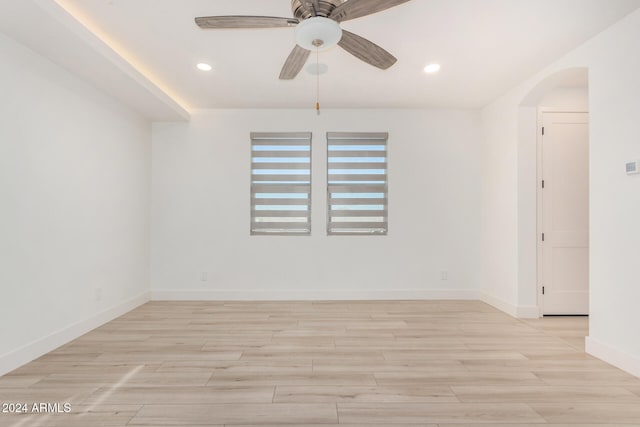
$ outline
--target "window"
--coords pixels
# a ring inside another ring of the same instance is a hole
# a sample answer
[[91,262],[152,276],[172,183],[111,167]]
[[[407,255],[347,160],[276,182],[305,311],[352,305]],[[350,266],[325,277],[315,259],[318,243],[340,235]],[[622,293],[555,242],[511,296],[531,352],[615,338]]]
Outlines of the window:
[[252,172],[251,183],[251,235],[309,235],[311,230],[310,218],[311,184],[311,133],[251,133]]
[[388,230],[387,207],[387,133],[344,133],[328,132],[327,136],[328,182],[328,235],[386,235]]

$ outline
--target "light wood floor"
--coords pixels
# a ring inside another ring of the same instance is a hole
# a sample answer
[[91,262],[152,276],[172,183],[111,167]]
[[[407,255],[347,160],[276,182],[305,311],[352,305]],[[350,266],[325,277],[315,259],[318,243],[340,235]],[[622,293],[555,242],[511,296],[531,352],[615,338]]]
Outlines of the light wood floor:
[[524,426],[541,425],[640,425],[640,380],[585,354],[583,341],[587,330],[587,318],[564,317],[527,321],[516,320],[480,302],[409,301],[405,302],[151,302],[5,376],[0,377],[0,402],[71,402],[71,414],[0,415],[0,426],[39,427],[143,426],[304,425],[466,426],[479,425]]

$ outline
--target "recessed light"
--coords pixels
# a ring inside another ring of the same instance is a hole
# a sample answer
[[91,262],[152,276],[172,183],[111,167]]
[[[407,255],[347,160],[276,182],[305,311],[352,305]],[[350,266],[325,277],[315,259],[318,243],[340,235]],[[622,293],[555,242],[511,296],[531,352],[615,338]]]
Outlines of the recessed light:
[[439,71],[441,67],[440,64],[435,63],[427,65],[424,69],[424,72],[430,74],[435,73]]
[[208,64],[204,63],[198,63],[197,66],[198,69],[202,71],[210,71],[212,70],[212,66]]

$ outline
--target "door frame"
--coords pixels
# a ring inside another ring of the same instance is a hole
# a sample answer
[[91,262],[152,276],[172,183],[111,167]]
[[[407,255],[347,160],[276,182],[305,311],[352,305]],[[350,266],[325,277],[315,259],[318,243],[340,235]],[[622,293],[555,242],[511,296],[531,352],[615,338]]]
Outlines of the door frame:
[[[542,268],[543,252],[542,254],[543,246],[541,236],[543,231],[542,194],[542,188],[541,184],[543,175],[542,162],[542,149],[543,137],[542,133],[543,121],[543,115],[546,113],[584,113],[588,115],[589,111],[579,110],[569,110],[560,108],[538,107],[537,112],[536,141],[536,270],[537,302],[539,317],[543,317],[544,309],[543,305],[542,290],[543,285],[542,281],[543,273]],[[589,253],[589,265],[590,263],[590,251]],[[590,137],[587,143],[590,144]],[[590,129],[590,119],[589,121],[589,131]],[[589,296],[590,294],[590,286],[589,288]]]

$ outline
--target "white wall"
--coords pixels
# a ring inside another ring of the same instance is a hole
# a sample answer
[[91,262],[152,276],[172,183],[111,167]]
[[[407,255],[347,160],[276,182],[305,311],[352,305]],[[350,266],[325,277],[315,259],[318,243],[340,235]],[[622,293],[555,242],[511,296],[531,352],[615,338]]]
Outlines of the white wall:
[[[152,290],[154,298],[265,299],[344,298],[476,298],[479,284],[480,202],[479,112],[455,111],[371,110],[326,110],[316,117],[311,104],[309,110],[212,110],[196,112],[188,124],[155,124],[153,129],[152,196]],[[249,236],[250,131],[313,131],[312,237]],[[325,135],[327,131],[389,131],[389,236],[326,236],[326,148]],[[201,272],[208,272],[208,281],[200,281]],[[448,271],[448,281],[441,280],[442,270]]]
[[584,87],[559,87],[551,89],[542,96],[538,102],[539,109],[549,109],[567,111],[587,112],[589,107],[589,98],[588,89],[585,85]]
[[50,350],[143,301],[148,291],[148,228],[150,185],[150,153],[151,125],[137,115],[31,51],[0,34],[0,360],[0,375]]
[[640,316],[637,304],[640,299],[637,264],[640,254],[640,176],[626,176],[623,163],[640,157],[640,61],[636,41],[640,39],[640,11],[636,11],[488,106],[482,112],[484,200],[482,212],[483,238],[483,266],[482,288],[486,300],[518,311],[520,290],[517,254],[521,243],[517,225],[522,216],[518,209],[518,197],[531,189],[521,187],[523,180],[519,178],[519,107],[523,100],[543,80],[561,70],[576,67],[589,67],[590,152],[590,228],[590,330],[587,346],[588,351],[640,376],[640,336],[637,332]]
[[[640,311],[637,306],[640,301],[640,284],[638,265],[640,258],[640,175],[629,176],[625,174],[625,162],[640,158],[640,55],[637,44],[640,39],[640,10],[592,42],[587,51],[593,52],[593,58],[590,64],[590,151],[591,191],[590,210],[591,228],[590,233],[591,263],[590,276],[591,296],[590,311],[591,315],[590,330],[591,350],[598,353],[608,348],[615,352],[620,352],[622,365],[625,354],[631,356],[631,367],[636,375],[640,376],[640,334],[637,329],[640,324]],[[595,349],[599,343],[603,348]]]

